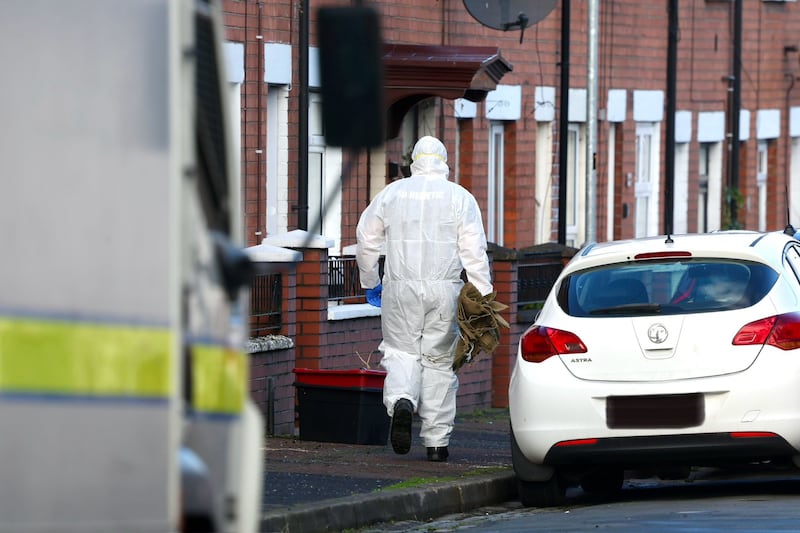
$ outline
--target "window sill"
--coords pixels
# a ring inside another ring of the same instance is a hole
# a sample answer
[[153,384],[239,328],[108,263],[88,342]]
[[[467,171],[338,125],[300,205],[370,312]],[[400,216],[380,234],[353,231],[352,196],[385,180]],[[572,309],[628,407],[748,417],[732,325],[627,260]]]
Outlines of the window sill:
[[352,319],[357,318],[372,317],[381,315],[381,309],[366,303],[360,304],[338,305],[328,306],[328,320],[331,321]]

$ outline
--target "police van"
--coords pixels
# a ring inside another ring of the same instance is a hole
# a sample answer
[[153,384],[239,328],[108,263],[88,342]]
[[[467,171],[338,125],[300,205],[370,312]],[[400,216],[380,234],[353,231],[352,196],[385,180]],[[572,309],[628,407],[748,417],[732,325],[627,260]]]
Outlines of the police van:
[[257,531],[263,469],[263,424],[248,395],[248,362],[243,351],[251,264],[242,252],[239,172],[233,155],[225,95],[219,8],[211,0],[13,0],[0,6],[0,250],[0,532],[86,532]]

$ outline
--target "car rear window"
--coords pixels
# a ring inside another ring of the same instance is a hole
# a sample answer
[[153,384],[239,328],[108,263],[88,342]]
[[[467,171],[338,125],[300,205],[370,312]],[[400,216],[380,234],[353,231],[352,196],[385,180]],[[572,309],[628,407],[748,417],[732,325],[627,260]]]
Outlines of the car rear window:
[[558,301],[563,310],[573,316],[583,317],[596,316],[633,316],[659,314],[666,315],[730,310],[747,307],[760,301],[769,291],[779,276],[772,268],[760,263],[728,260],[706,260],[694,258],[689,260],[654,261],[626,263],[578,271],[562,280],[558,294]]

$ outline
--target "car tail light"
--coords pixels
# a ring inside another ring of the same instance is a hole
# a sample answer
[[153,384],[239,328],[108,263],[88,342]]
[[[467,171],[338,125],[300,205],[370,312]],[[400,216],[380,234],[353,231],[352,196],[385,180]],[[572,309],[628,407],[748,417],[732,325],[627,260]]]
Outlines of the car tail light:
[[522,336],[520,341],[521,355],[523,359],[529,362],[541,362],[554,355],[565,354],[585,353],[587,349],[583,342],[574,334],[570,332],[542,326],[535,326],[528,329]]
[[742,327],[733,338],[732,345],[758,345],[767,344],[783,350],[789,350],[800,348],[800,313],[795,312],[770,317],[751,322]]

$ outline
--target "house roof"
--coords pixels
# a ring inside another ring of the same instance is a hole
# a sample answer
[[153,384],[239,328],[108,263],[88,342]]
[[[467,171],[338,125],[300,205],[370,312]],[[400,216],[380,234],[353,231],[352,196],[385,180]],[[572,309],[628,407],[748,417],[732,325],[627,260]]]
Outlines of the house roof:
[[502,77],[513,69],[512,65],[502,57],[498,48],[468,46],[384,44],[384,67],[385,102],[387,109],[387,138],[397,137],[404,116],[416,103],[433,96],[449,99],[464,98],[474,102],[482,101],[489,91],[494,90]]

